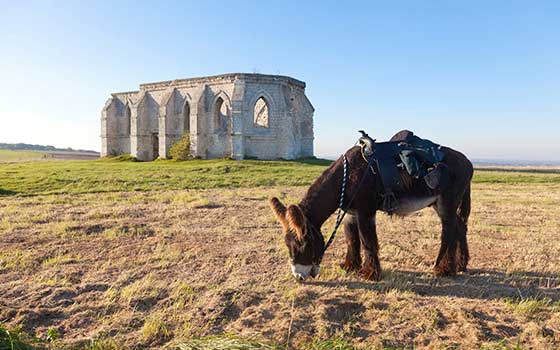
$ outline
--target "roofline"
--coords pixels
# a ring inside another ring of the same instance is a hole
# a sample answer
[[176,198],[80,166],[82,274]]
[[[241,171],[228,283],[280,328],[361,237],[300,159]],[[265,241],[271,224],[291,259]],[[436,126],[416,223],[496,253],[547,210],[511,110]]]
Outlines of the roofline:
[[140,89],[156,87],[166,87],[184,83],[201,83],[210,80],[231,79],[240,78],[238,79],[271,80],[279,80],[304,88],[306,86],[305,82],[298,80],[288,76],[278,75],[272,75],[253,73],[228,73],[224,74],[210,76],[189,78],[155,82],[140,84]]
[[136,91],[131,91],[117,92],[111,93],[112,98],[113,97],[117,97],[117,95],[124,95],[131,94],[135,94],[139,93],[139,90],[134,90]]

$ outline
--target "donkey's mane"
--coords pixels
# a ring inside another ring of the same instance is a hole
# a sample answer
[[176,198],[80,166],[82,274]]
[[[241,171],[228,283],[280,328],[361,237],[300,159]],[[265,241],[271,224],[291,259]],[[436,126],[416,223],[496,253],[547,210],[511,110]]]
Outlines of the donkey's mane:
[[332,204],[338,202],[339,191],[340,191],[338,182],[342,181],[339,177],[335,176],[337,169],[341,162],[341,157],[335,161],[311,184],[299,205],[305,213],[319,225],[332,213],[336,207],[331,208]]

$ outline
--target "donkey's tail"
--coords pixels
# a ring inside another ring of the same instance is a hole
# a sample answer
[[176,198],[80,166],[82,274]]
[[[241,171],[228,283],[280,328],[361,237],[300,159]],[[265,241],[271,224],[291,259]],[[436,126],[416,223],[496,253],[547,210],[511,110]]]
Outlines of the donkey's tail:
[[464,193],[462,198],[460,207],[458,209],[458,216],[461,218],[462,222],[466,225],[467,224],[471,209],[471,187],[470,183],[469,183]]

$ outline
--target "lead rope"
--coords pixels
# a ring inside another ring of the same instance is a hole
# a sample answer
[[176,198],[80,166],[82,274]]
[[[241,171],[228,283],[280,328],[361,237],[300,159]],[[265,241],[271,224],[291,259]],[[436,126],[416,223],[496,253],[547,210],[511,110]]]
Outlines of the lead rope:
[[[324,248],[322,257],[319,262],[320,263],[325,253],[328,248],[332,243],[335,237],[336,233],[346,214],[346,212],[343,207],[344,196],[347,178],[347,161],[345,153],[342,157],[343,157],[343,178],[338,210],[336,222],[335,226]],[[348,208],[352,202],[357,195],[367,176],[370,169],[375,175],[376,173],[368,160],[366,168],[358,186],[355,192],[350,200],[347,204]]]
[[347,159],[345,154],[341,157],[343,157],[343,177],[340,197],[339,204],[335,226],[325,246],[324,251],[331,245],[335,237],[335,235],[346,213],[343,209],[344,197],[347,178]]

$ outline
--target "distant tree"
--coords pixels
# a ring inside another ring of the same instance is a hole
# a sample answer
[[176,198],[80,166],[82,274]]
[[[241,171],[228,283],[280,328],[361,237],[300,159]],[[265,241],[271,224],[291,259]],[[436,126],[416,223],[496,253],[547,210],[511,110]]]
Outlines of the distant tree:
[[62,151],[75,152],[98,153],[91,150],[84,150],[80,149],[76,150],[70,147],[66,148],[57,148],[53,146],[49,145],[45,146],[46,145],[38,145],[22,143],[0,143],[0,149],[17,150],[23,150],[46,151]]

